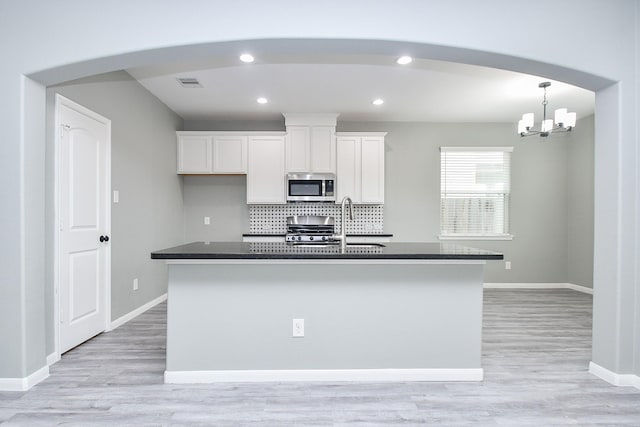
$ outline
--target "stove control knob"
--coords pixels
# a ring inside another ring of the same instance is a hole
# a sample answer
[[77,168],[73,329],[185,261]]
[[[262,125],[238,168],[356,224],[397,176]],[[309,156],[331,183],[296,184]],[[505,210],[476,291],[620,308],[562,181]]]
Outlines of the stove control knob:
[[301,236],[297,236],[297,240],[300,241],[301,241]]
[[313,235],[312,237],[311,235],[309,238],[310,241],[313,241],[314,239]]
[[326,235],[325,237],[324,235],[322,238],[323,241],[326,241],[327,239]]

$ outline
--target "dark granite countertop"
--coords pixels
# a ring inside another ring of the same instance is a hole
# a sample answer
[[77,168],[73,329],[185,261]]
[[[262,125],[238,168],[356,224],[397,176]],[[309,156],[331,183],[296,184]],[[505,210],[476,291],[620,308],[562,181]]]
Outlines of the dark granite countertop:
[[243,243],[237,242],[195,242],[150,253],[152,259],[281,259],[425,259],[448,260],[503,260],[503,254],[496,252],[468,247],[447,243],[395,243],[373,244],[352,244],[342,253],[339,245],[332,245],[319,247],[307,245],[291,245],[286,243],[264,242]]
[[[244,237],[285,237],[285,233],[276,233],[272,234],[266,233],[245,233],[241,235]],[[366,234],[347,234],[347,237],[385,237],[385,238],[389,237],[393,237],[393,234],[383,233],[368,233]]]

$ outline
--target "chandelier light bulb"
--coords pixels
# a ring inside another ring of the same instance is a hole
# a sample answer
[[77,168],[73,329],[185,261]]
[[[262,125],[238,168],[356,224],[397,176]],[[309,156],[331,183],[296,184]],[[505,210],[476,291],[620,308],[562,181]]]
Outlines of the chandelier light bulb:
[[262,104],[267,104],[268,102],[267,98],[261,97],[257,98],[257,103]]
[[567,110],[566,108],[563,108],[555,110],[555,124],[559,126],[565,126],[567,122]]
[[531,128],[533,127],[534,123],[534,113],[525,113],[524,115],[523,113],[522,120],[523,122],[525,127],[530,129]]
[[398,58],[396,62],[400,65],[406,65],[412,62],[413,60],[413,58],[409,56],[402,56]]
[[518,132],[519,134],[523,134],[527,132],[526,125],[525,127],[524,121],[522,118],[518,123]]
[[551,119],[545,119],[547,120],[543,120],[541,127],[541,132],[545,133],[546,132],[551,132],[553,128],[553,120]]

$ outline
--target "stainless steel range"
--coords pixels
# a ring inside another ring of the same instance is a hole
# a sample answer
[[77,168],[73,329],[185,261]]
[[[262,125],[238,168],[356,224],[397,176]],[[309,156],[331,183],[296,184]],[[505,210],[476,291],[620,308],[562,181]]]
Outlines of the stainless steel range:
[[287,218],[287,231],[285,237],[286,242],[290,244],[317,244],[340,243],[335,237],[335,221],[333,217],[327,216],[291,216]]

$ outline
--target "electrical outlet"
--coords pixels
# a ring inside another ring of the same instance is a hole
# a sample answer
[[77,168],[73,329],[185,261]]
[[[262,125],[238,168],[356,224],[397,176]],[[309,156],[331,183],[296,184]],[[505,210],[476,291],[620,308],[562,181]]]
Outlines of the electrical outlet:
[[205,216],[204,219],[204,225],[210,225],[210,218],[209,216]]
[[293,319],[293,331],[292,336],[295,337],[304,337],[304,319]]
[[511,268],[511,262],[509,261],[505,261],[505,268],[506,270],[510,270]]
[[139,289],[139,283],[138,278],[134,278],[136,279],[133,279],[133,290],[136,291]]

